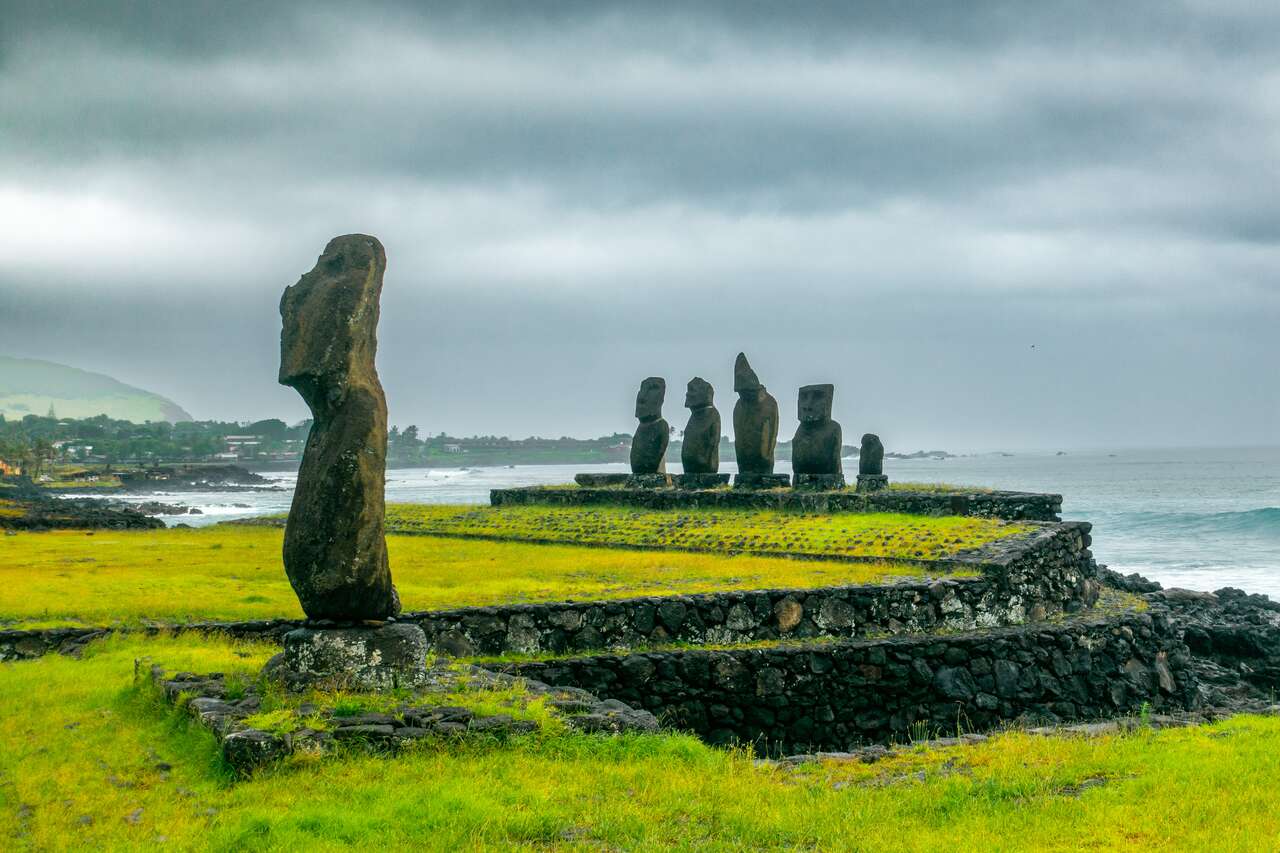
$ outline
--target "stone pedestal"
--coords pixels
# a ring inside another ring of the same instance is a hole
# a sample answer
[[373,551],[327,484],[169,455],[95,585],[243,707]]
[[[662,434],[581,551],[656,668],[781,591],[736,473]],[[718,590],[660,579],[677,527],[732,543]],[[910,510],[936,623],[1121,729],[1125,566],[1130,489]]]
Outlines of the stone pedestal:
[[770,473],[746,472],[734,476],[734,489],[764,490],[789,487],[791,481],[789,475],[780,473]]
[[822,491],[828,491],[846,488],[845,475],[841,474],[795,474],[794,488],[799,490]]
[[624,486],[632,475],[625,473],[578,473],[574,478],[576,484],[583,487],[595,488]]
[[730,481],[730,475],[717,473],[685,473],[672,476],[677,488],[689,490],[712,489],[728,485]]
[[650,473],[629,475],[625,483],[627,487],[632,488],[653,489],[672,488],[672,476],[664,473]]
[[285,634],[282,673],[290,681],[361,690],[385,690],[400,687],[420,687],[427,678],[426,664],[427,642],[422,628],[408,623],[392,623],[374,626],[296,629]]
[[889,483],[887,476],[882,474],[877,475],[869,474],[858,474],[857,479],[856,492],[874,492],[883,490],[887,488]]

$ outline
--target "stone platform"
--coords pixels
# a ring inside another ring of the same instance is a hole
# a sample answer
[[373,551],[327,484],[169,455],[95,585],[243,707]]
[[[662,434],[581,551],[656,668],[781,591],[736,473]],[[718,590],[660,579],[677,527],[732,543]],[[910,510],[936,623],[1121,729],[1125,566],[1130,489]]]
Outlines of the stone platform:
[[793,487],[799,490],[820,491],[831,491],[844,489],[847,485],[843,474],[802,474],[795,474]]
[[791,482],[790,475],[779,473],[758,473],[749,472],[737,474],[734,479],[734,488],[745,490],[767,490],[790,487]]
[[739,474],[732,489],[635,488],[627,486],[593,487],[584,486],[503,488],[490,490],[492,506],[540,505],[565,506],[619,505],[655,509],[742,509],[813,512],[892,512],[931,515],[953,515],[1036,521],[1060,521],[1062,497],[1056,494],[1003,491],[963,491],[951,492],[887,490],[872,492],[856,492],[851,489],[812,491],[778,488],[786,485],[789,478],[783,475],[755,475],[782,478],[774,487],[744,488]]
[[728,485],[730,480],[730,474],[710,473],[686,473],[673,475],[673,482],[676,488],[696,490],[720,488]]
[[888,477],[882,474],[878,475],[870,474],[858,474],[856,482],[856,491],[862,493],[883,491],[888,488],[889,482]]
[[354,627],[304,627],[285,633],[283,658],[277,671],[289,684],[312,684],[358,690],[387,690],[396,688],[421,686],[426,678],[427,638],[419,626],[406,622]]
[[625,485],[632,475],[625,473],[578,473],[574,478],[576,484],[583,487],[594,488],[621,487]]
[[[289,710],[299,727],[284,732],[254,728],[245,721],[261,709],[264,682],[260,679],[245,686],[237,698],[231,698],[225,674],[168,673],[160,665],[152,665],[149,677],[170,703],[183,706],[199,724],[209,729],[220,742],[223,758],[241,776],[292,753],[326,753],[339,744],[364,747],[374,752],[391,752],[424,739],[454,739],[474,736],[497,738],[530,733],[540,728],[533,720],[514,719],[510,714],[481,715],[465,707],[439,704],[462,693],[520,688],[533,696],[545,696],[549,707],[571,729],[591,733],[656,732],[659,728],[658,720],[650,713],[613,700],[601,700],[587,692],[570,688],[558,688],[474,667],[457,668],[444,665],[425,671],[424,686],[406,697],[389,713],[368,712],[355,715],[336,715],[334,707],[299,706]],[[135,679],[144,677],[140,670],[135,670]]]

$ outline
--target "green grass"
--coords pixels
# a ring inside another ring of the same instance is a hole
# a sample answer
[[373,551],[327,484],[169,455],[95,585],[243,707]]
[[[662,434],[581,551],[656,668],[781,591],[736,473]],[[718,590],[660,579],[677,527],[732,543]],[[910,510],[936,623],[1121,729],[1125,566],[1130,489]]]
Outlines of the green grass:
[[387,528],[396,532],[501,539],[650,548],[796,554],[835,558],[944,559],[961,551],[1032,529],[1027,525],[990,519],[950,516],[936,517],[886,513],[809,514],[740,510],[651,510],[615,507],[566,507],[544,506],[475,507],[400,504],[388,507]]
[[134,657],[148,655],[171,668],[229,672],[259,667],[271,648],[208,640],[128,638],[93,646],[81,662],[53,655],[30,663],[0,665],[0,836],[9,850],[121,850],[163,844],[169,849],[274,850],[402,849],[655,849],[980,850],[1265,850],[1280,847],[1280,811],[1275,781],[1280,774],[1280,718],[1240,717],[1211,726],[1090,738],[1005,735],[972,747],[912,750],[876,764],[826,762],[795,770],[756,764],[743,752],[716,750],[682,735],[615,737],[537,733],[506,741],[434,741],[393,758],[358,754],[293,759],[238,783],[219,764],[212,736],[159,705],[152,690],[131,687]]
[[[45,627],[56,625],[101,625],[148,620],[173,623],[303,616],[281,563],[282,531],[273,528],[222,526],[213,528],[91,533],[64,531],[0,536],[0,626]],[[389,536],[388,541],[393,575],[406,610],[429,610],[508,603],[618,598],[738,589],[791,588],[878,582],[891,578],[919,578],[925,573],[919,567],[889,562],[871,564],[791,560],[760,557],[580,548],[418,536]]]
[[989,493],[993,491],[989,488],[945,483],[907,482],[895,482],[889,483],[889,491],[924,493],[951,494],[970,493]]

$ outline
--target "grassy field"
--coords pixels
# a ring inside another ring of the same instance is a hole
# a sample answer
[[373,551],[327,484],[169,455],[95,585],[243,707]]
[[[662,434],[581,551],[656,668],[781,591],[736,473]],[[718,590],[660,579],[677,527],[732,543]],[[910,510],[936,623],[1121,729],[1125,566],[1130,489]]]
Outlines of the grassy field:
[[792,769],[756,765],[746,753],[716,750],[686,736],[598,737],[545,730],[506,741],[428,742],[394,758],[356,754],[290,761],[237,783],[220,767],[212,737],[160,706],[152,689],[132,687],[133,659],[147,655],[171,668],[232,672],[258,668],[273,649],[208,639],[117,638],[91,648],[83,661],[51,656],[34,662],[0,665],[0,834],[9,850],[134,849],[160,843],[171,849],[320,850],[423,847],[429,849],[560,849],[1081,850],[1265,850],[1280,847],[1280,809],[1276,808],[1275,780],[1280,773],[1280,719],[1243,716],[1214,726],[1089,739],[1008,734],[976,746],[913,751],[877,764],[820,763]]
[[396,532],[655,548],[801,554],[816,556],[939,559],[1031,528],[1025,525],[990,519],[950,516],[936,517],[883,513],[802,514],[781,512],[713,510],[651,510],[611,507],[565,507],[541,506],[481,507],[400,504],[388,507],[387,528]]
[[[282,531],[272,528],[223,526],[210,528],[123,532],[112,531],[27,533],[0,537],[0,626],[33,627],[69,624],[102,625],[143,620],[178,622],[303,616],[280,562]],[[922,576],[922,569],[906,564],[803,561],[759,557],[601,549],[394,535],[388,538],[393,575],[406,611],[518,602],[575,600],[776,587],[806,588]]]

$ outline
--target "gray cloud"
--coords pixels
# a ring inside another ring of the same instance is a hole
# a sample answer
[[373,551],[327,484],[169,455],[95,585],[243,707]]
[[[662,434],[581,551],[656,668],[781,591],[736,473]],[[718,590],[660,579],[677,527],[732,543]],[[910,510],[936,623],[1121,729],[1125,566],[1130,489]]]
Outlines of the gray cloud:
[[728,394],[731,356],[746,347],[782,400],[802,381],[836,380],[848,432],[869,418],[900,448],[1274,441],[1280,417],[1276,387],[1280,200],[1271,150],[1280,131],[1280,16],[1250,4],[818,4],[801,13],[779,4],[361,4],[88,4],[71,12],[48,3],[8,3],[0,25],[0,331],[5,350],[107,369],[172,396],[199,416],[248,417],[301,412],[294,397],[273,385],[277,298],[335,233],[377,233],[390,253],[380,362],[396,419],[454,431],[578,434],[627,429],[633,384],[648,373],[704,375]]

